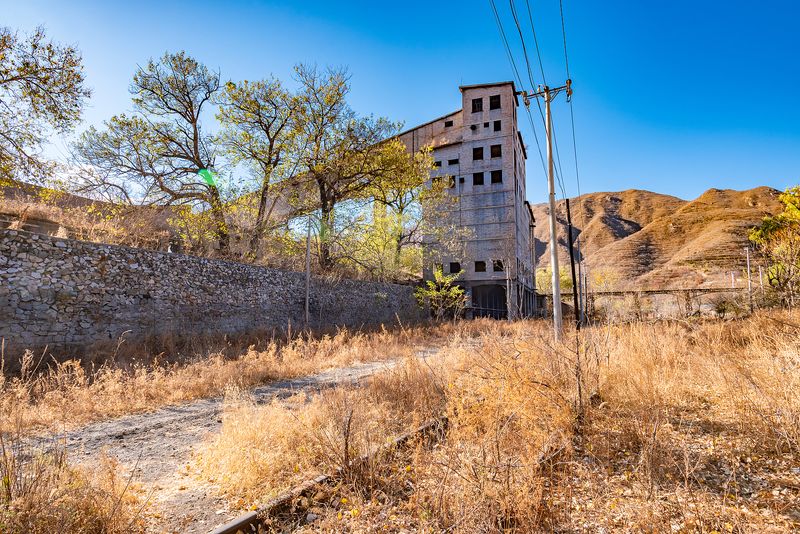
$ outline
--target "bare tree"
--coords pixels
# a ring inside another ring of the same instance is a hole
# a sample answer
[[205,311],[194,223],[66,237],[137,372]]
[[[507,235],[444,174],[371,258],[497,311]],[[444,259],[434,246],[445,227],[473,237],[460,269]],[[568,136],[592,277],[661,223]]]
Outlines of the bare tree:
[[220,88],[220,76],[183,52],[165,54],[159,61],[150,60],[147,65],[136,70],[130,90],[134,107],[133,115],[118,115],[105,122],[103,131],[93,127],[83,134],[75,146],[79,161],[89,167],[78,189],[82,192],[93,192],[130,203],[169,205],[187,205],[209,209],[221,253],[228,253],[230,240],[223,201],[216,183],[207,183],[197,175],[201,169],[214,169],[216,150],[213,137],[202,129],[202,114]]

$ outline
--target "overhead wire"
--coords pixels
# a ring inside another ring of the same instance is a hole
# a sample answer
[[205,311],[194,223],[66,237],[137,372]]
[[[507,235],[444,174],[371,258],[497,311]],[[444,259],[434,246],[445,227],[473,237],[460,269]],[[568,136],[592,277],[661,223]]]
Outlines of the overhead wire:
[[[581,230],[585,229],[585,219],[584,200],[581,196],[581,188],[575,127],[574,110],[572,99],[570,97],[569,104],[573,151],[575,169],[577,193],[579,200],[579,210],[580,214]],[[563,4],[563,0],[559,0],[559,12],[561,21],[562,37],[566,75],[567,79],[571,79],[569,64],[566,29]],[[586,271],[586,267],[582,250],[582,232],[578,234],[575,244],[577,250],[579,261],[579,265],[583,263],[583,268],[586,286],[588,286],[588,277]]]
[[[532,89],[536,88],[536,84],[533,79],[532,70],[528,56],[526,43],[513,0],[509,0],[509,5],[514,22],[519,34],[525,60]],[[557,165],[554,169],[554,174],[558,183],[561,193],[562,199],[566,197],[566,191],[563,179],[563,173],[557,139],[555,132],[555,127],[551,116],[550,126],[552,131],[551,133]],[[537,38],[530,8],[530,2],[526,0],[526,4],[528,15],[537,55],[539,67],[542,77],[543,85],[547,85],[546,78],[541,57],[541,53]],[[536,99],[537,107],[544,127],[547,128],[546,118],[539,99]]]
[[[524,86],[522,79],[517,68],[513,55],[494,1],[495,0],[489,0],[493,11],[500,35],[504,45],[507,56],[512,67],[513,73],[516,81],[520,87]],[[544,173],[547,175],[547,169],[539,140],[530,111],[526,105],[527,115],[533,134],[536,143],[537,149]]]

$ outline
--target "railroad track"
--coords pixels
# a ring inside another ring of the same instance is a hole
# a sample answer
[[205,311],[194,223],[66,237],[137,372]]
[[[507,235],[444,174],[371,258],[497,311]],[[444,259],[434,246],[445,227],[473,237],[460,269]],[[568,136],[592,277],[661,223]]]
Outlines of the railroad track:
[[[299,519],[307,507],[294,505],[303,498],[313,494],[320,486],[329,485],[343,478],[345,468],[341,467],[332,474],[322,474],[307,480],[274,498],[257,510],[242,515],[229,522],[214,529],[210,534],[246,534],[267,532],[268,525],[271,521],[279,518],[288,523],[300,523]],[[388,450],[401,448],[420,439],[427,438],[440,439],[446,431],[448,422],[446,415],[426,422],[413,430],[397,437],[370,453],[362,456],[351,462],[347,469],[352,469],[369,462],[375,456]]]

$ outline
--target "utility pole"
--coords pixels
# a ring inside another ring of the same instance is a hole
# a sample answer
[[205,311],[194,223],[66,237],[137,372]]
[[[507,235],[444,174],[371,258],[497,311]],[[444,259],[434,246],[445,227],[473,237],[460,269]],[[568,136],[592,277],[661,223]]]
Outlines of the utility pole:
[[523,100],[526,106],[530,104],[529,97],[544,98],[546,115],[545,120],[547,157],[548,163],[547,167],[549,198],[550,239],[552,279],[552,292],[554,329],[555,341],[561,341],[563,331],[561,301],[557,240],[556,211],[554,176],[551,103],[552,99],[561,91],[566,91],[568,101],[572,96],[571,80],[567,80],[566,85],[552,89],[547,86],[539,86],[537,93],[529,94],[523,91]]
[[311,216],[309,213],[307,220],[307,233],[305,273],[305,318],[306,328],[309,328],[310,314],[310,254],[311,246],[310,248],[311,228]]
[[538,312],[536,300],[536,293],[537,289],[536,278],[536,263],[535,240],[535,224],[531,223],[529,226],[530,236],[530,249],[532,269],[531,282],[532,286],[533,300],[531,308],[532,313],[535,314]]
[[565,198],[568,227],[568,241],[571,277],[573,288],[573,292],[572,290],[576,330],[580,330],[581,324],[579,301],[579,292],[576,278],[574,254],[574,246],[572,232],[572,224],[569,198]]
[[749,306],[750,312],[752,315],[754,307],[753,304],[752,287],[750,267],[750,250],[749,246],[745,246],[746,258],[747,272],[748,290]]

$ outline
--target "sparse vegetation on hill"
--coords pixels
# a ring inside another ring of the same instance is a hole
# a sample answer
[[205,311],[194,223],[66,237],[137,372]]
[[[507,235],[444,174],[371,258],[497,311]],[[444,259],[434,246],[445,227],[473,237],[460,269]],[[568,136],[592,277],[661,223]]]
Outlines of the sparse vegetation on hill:
[[[746,191],[710,190],[691,202],[642,190],[630,190],[617,193],[590,193],[572,201],[573,225],[590,273],[596,270],[613,273],[618,282],[613,289],[721,286],[729,285],[729,272],[736,271],[738,280],[744,278],[744,248],[748,243],[748,232],[766,216],[778,213],[781,209],[777,191],[766,186]],[[536,229],[538,264],[545,267],[549,262],[549,229],[540,223]],[[566,235],[566,216],[561,205],[558,215],[561,235]],[[569,261],[565,239],[560,241],[559,258],[565,262]],[[546,220],[546,207],[538,204],[534,209],[537,220]]]

